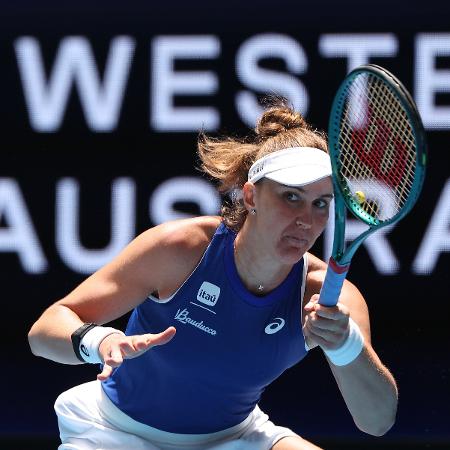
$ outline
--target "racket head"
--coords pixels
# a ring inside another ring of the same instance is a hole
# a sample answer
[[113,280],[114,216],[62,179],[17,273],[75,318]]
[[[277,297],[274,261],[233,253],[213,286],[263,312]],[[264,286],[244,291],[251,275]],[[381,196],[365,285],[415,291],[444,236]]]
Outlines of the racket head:
[[333,172],[333,181],[336,199],[336,206],[343,203],[354,215],[372,228],[378,228],[398,221],[408,213],[417,201],[423,184],[427,157],[425,133],[421,119],[411,95],[397,78],[385,69],[375,65],[369,64],[357,68],[349,73],[339,88],[333,102],[328,128],[329,149]]

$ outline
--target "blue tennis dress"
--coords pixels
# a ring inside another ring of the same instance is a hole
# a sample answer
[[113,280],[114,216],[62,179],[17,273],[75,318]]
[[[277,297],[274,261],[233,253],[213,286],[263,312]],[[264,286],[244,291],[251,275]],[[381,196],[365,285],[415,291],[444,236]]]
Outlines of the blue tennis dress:
[[189,434],[213,433],[239,424],[252,412],[266,387],[284,371],[302,359],[307,354],[301,327],[301,306],[304,278],[304,258],[297,263],[281,285],[265,296],[257,296],[248,291],[239,278],[235,264],[233,248],[235,233],[221,224],[216,231],[198,266],[174,295],[168,299],[162,300],[150,296],[132,312],[126,331],[127,335],[161,332],[172,324],[178,331],[168,344],[156,347],[137,358],[124,361],[103,384],[104,392],[118,408],[136,421],[167,432]]

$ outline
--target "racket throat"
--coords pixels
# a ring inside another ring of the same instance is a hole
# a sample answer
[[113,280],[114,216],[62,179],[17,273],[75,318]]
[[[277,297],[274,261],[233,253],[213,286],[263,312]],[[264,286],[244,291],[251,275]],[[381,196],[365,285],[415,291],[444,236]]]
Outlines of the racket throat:
[[328,266],[324,281],[320,293],[319,303],[325,306],[335,306],[339,299],[339,296],[348,271],[351,264],[341,265],[331,256]]
[[338,262],[332,257],[330,257],[328,264],[335,273],[338,274],[347,273],[350,267],[350,263],[343,264]]

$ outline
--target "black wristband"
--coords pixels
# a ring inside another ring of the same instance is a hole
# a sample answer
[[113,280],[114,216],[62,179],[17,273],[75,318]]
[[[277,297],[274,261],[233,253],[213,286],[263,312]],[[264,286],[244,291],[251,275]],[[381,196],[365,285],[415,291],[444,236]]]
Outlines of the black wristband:
[[82,356],[80,352],[80,343],[82,339],[86,334],[90,330],[98,325],[94,323],[85,323],[80,327],[73,332],[71,336],[71,339],[74,352],[78,359],[83,362],[86,362]]

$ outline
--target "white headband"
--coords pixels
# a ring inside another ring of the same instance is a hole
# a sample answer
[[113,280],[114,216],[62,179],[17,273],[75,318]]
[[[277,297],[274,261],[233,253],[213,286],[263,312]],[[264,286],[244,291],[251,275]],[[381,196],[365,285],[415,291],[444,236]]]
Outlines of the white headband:
[[302,186],[322,179],[326,177],[331,176],[332,172],[329,155],[324,151],[316,148],[308,147],[293,147],[270,153],[256,161],[251,167],[248,174],[248,181],[254,183],[264,177],[284,185],[291,186]]

